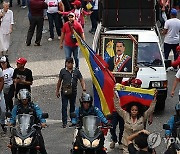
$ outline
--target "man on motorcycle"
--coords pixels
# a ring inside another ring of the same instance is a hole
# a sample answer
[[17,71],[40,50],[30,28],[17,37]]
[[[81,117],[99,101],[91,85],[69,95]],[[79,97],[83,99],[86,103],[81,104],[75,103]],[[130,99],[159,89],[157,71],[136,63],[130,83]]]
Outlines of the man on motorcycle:
[[87,93],[83,93],[80,99],[79,98],[81,106],[75,110],[76,117],[74,118],[72,118],[72,125],[70,126],[75,126],[77,124],[82,124],[82,119],[84,116],[93,115],[98,116],[102,123],[106,124],[104,125],[113,126],[109,123],[108,122],[108,121],[103,114],[98,108],[93,106],[92,103],[93,103],[93,99],[91,95]]
[[[39,106],[30,101],[31,100],[31,96],[30,92],[26,89],[21,89],[18,93],[18,101],[19,101],[18,105],[15,105],[12,111],[12,115],[10,119],[10,125],[15,125],[16,123],[16,116],[19,114],[29,114],[34,116],[35,118],[35,124],[41,123],[41,127],[46,127],[46,123],[45,119],[42,118],[42,112]],[[44,143],[43,137],[41,133],[40,129],[36,131],[39,135],[39,142],[40,150],[41,154],[47,154]],[[16,153],[16,149],[12,149],[12,153]]]
[[[175,115],[171,116],[171,118],[169,119],[167,124],[170,126],[170,130],[166,130],[165,133],[166,138],[168,139],[168,138],[172,137],[176,138],[177,136],[177,129],[178,127],[177,122],[180,122],[180,103],[179,103],[175,105],[175,109],[176,113]],[[173,150],[174,152],[174,147],[172,143],[168,148],[168,151],[167,149],[166,154],[170,153],[168,152],[172,153],[173,152],[169,152]]]

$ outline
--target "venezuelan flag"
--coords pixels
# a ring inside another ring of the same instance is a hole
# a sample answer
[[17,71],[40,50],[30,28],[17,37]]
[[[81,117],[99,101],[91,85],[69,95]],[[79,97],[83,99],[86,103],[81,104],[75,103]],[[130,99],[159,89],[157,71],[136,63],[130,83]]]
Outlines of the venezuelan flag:
[[115,82],[114,78],[112,74],[108,69],[108,64],[103,60],[101,56],[97,55],[86,43],[84,40],[82,40],[80,36],[74,31],[74,34],[77,40],[79,46],[85,58],[89,68],[91,75],[93,84],[94,98],[94,105],[100,109],[101,109],[104,114],[107,115],[111,113],[113,111],[114,107],[113,98],[114,94],[113,90],[115,83]]
[[151,103],[154,98],[154,96],[156,89],[144,89],[132,87],[126,86],[120,84],[116,84],[115,88],[116,88],[120,98],[121,102],[121,106],[123,107],[131,102],[138,102],[143,105],[148,106],[150,106]]

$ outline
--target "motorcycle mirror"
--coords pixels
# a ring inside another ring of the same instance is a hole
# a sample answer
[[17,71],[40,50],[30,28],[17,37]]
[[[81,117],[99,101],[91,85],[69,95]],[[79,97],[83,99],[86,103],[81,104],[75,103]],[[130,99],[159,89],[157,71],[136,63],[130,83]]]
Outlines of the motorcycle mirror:
[[171,60],[164,60],[166,70],[168,67],[171,67]]
[[108,120],[112,120],[113,117],[112,114],[108,114],[107,116],[106,114],[106,119]]
[[9,118],[12,116],[11,113],[12,112],[7,112],[6,111],[5,116]]
[[70,114],[71,119],[72,118],[76,118],[76,114],[73,112],[71,113]]
[[49,118],[49,114],[47,113],[42,113],[42,118],[46,119]]
[[170,126],[167,124],[163,124],[163,129],[168,130],[170,130]]

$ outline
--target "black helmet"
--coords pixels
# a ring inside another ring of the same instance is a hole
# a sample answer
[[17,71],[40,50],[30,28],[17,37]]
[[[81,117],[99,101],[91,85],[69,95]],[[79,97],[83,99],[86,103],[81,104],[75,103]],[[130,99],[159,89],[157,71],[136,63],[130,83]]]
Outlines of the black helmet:
[[178,111],[180,110],[180,103],[179,103],[175,105],[175,110]]
[[83,102],[87,102],[92,103],[89,105],[92,105],[93,99],[91,95],[87,93],[82,93],[82,95],[79,100],[81,105],[82,105]]
[[20,89],[17,95],[19,100],[28,99],[32,98],[31,97],[31,93],[27,90],[29,89]]

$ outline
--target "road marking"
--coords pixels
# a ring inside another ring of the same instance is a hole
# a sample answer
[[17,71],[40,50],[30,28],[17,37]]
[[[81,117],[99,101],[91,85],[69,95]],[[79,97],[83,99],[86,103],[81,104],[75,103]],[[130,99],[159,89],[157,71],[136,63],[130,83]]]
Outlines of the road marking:
[[[49,124],[63,123],[62,122],[62,120],[58,120],[50,119],[46,119],[46,123]],[[70,120],[67,121],[70,122]]]

